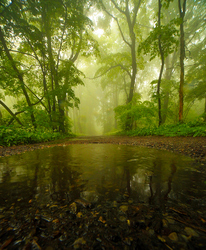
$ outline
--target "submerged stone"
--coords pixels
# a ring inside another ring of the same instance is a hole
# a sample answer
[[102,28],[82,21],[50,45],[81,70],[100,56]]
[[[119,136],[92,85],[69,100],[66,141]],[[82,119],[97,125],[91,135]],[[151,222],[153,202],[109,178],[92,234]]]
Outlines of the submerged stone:
[[185,227],[184,232],[185,230],[186,235],[190,236],[194,236],[198,237],[199,236],[197,232],[193,229],[189,227]]
[[169,235],[168,237],[173,241],[178,241],[178,237],[176,232],[174,232],[170,234]]

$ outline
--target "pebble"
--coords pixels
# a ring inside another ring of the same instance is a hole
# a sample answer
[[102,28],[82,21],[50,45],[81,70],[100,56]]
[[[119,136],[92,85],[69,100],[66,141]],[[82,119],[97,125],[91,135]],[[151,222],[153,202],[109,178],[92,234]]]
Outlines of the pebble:
[[178,237],[176,232],[172,232],[171,235],[170,233],[168,237],[173,241],[178,241]]
[[189,236],[194,236],[198,237],[199,236],[197,232],[191,228],[189,227],[185,227],[185,230],[184,228],[185,233]]

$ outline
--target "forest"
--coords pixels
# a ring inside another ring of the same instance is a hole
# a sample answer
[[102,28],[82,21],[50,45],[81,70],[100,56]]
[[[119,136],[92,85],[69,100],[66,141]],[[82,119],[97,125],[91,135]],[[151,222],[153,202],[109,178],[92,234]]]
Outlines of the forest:
[[133,135],[198,136],[206,136],[206,1],[202,0],[10,0],[1,0],[0,5],[0,146],[6,146],[46,141],[73,135],[106,135],[110,134]]

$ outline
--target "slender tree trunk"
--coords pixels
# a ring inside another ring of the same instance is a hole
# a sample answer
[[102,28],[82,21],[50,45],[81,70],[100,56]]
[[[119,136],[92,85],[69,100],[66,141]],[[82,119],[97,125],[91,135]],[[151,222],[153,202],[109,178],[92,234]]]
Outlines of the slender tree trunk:
[[132,74],[131,79],[130,90],[128,99],[127,103],[131,102],[134,94],[135,83],[137,71],[136,55],[135,41],[135,37],[133,38],[132,39],[131,53],[132,55]]
[[204,122],[206,122],[206,94],[205,96],[205,103],[204,116]]
[[[52,111],[55,112],[56,110],[56,104],[54,90],[54,74],[55,70],[53,57],[52,52],[51,39],[50,28],[50,24],[49,15],[47,13],[47,7],[45,4],[42,13],[42,18],[43,26],[47,41],[47,51],[49,56],[49,60],[50,76],[51,83],[52,99]],[[45,85],[44,86],[45,88]]]
[[42,17],[43,21],[44,21],[45,31],[47,39],[48,52],[50,65],[50,71],[51,83],[52,91],[53,93],[55,89],[57,91],[57,94],[52,93],[53,98],[53,102],[52,111],[55,112],[56,112],[56,96],[57,98],[59,114],[58,119],[59,127],[59,131],[65,133],[65,123],[64,125],[65,117],[65,113],[63,105],[64,101],[64,100],[61,93],[58,93],[60,91],[58,79],[58,73],[55,67],[55,63],[52,50],[52,43],[50,26],[50,22],[49,17],[46,16],[47,12],[46,7]]
[[26,99],[28,105],[30,109],[30,113],[32,124],[36,129],[36,127],[35,118],[33,112],[32,104],[30,100],[30,98],[27,92],[24,82],[22,74],[20,72],[16,66],[16,65],[12,57],[6,44],[6,42],[4,38],[4,35],[0,26],[0,39],[2,43],[3,47],[10,62],[14,71],[16,72],[18,78],[24,95]]
[[[159,127],[162,123],[162,116],[161,111],[162,113],[161,107],[161,103],[160,88],[162,76],[164,68],[164,52],[162,48],[161,39],[161,35],[160,33],[158,40],[159,49],[161,57],[161,67],[158,80],[157,89],[158,106],[159,125]],[[162,5],[161,4],[161,0],[158,0],[159,11],[158,12],[158,25],[161,32],[161,9]]]
[[11,110],[4,102],[0,100],[0,104],[4,107],[13,118],[14,119],[22,126],[24,125],[21,123],[21,122]]
[[[171,80],[172,75],[174,67],[174,65],[176,61],[177,57],[177,53],[175,52],[174,52],[172,57],[171,64],[168,62],[170,62],[170,58],[168,55],[165,61],[166,70],[165,79],[167,80]],[[166,122],[168,109],[170,96],[170,91],[168,90],[165,95],[164,100],[162,111],[162,124],[164,124]]]
[[179,122],[182,122],[183,120],[183,95],[184,77],[184,67],[185,49],[184,31],[184,19],[186,8],[186,0],[184,0],[183,4],[183,8],[181,5],[181,0],[178,0],[179,8],[179,13],[181,21],[180,28],[180,78],[179,95]]
[[[127,101],[127,103],[131,102],[133,98],[135,86],[136,77],[137,73],[136,48],[136,37],[134,31],[134,25],[131,20],[131,18],[129,13],[129,9],[128,7],[125,13],[127,20],[130,36],[131,42],[130,46],[132,61],[132,67],[131,80],[129,94]],[[131,117],[128,116],[128,118],[126,122],[126,130],[132,130],[133,128],[133,122],[131,121]]]
[[130,47],[132,59],[132,69],[131,78],[130,89],[128,98],[127,103],[131,102],[134,94],[135,83],[137,71],[136,52],[136,37],[134,32],[133,27],[129,13],[129,10],[126,14],[128,25],[130,33],[131,44]]
[[[114,88],[114,107],[115,109],[118,105],[118,92],[117,83],[115,83]],[[114,118],[114,128],[117,129],[117,121],[115,115]]]

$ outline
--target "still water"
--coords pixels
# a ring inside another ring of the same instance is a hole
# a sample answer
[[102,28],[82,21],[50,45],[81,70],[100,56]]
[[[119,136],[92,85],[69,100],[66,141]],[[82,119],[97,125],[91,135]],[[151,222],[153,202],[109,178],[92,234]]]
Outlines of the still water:
[[143,202],[147,204],[165,205],[169,202],[189,206],[194,209],[205,210],[206,200],[206,173],[202,171],[200,166],[194,163],[191,158],[178,155],[169,152],[132,146],[124,145],[92,144],[86,145],[73,145],[43,149],[3,158],[0,158],[0,207],[8,206],[20,203],[20,201],[29,202],[34,202],[38,204],[45,205],[54,202],[66,201],[71,202],[76,199],[84,199],[90,202],[121,201],[125,199],[130,202]]

